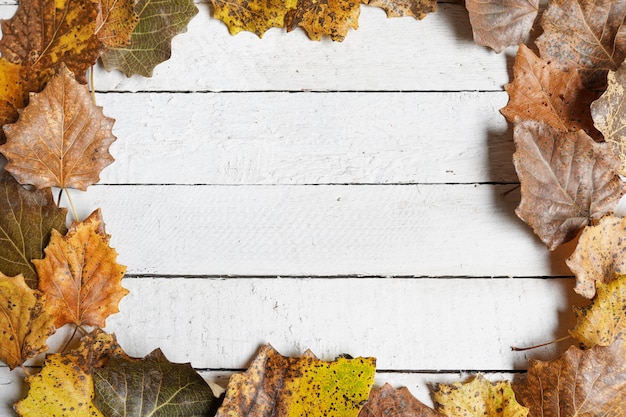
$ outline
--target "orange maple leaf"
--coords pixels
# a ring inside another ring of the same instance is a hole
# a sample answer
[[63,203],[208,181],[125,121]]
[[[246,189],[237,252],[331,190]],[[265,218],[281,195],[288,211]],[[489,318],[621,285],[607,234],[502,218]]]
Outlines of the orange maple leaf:
[[120,284],[127,268],[116,262],[117,252],[109,246],[109,236],[104,231],[100,210],[96,210],[83,222],[73,224],[65,237],[54,230],[45,251],[46,257],[42,260],[33,260],[39,276],[39,288],[47,294],[49,308],[56,318],[55,326],[60,327],[67,323],[73,323],[78,326],[89,325],[104,327],[106,318],[112,314],[118,312],[118,302],[129,292]]

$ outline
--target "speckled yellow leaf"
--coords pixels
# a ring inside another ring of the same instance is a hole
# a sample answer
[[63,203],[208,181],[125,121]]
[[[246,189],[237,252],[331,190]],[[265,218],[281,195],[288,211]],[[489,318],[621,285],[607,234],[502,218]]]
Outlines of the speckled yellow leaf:
[[235,1],[215,0],[210,0],[213,10],[214,17],[223,21],[228,26],[230,34],[234,35],[242,31],[254,32],[257,36],[262,37],[265,32],[271,28],[283,28],[285,25],[285,16],[288,11],[296,7],[297,0],[239,0]]
[[15,409],[20,416],[27,417],[104,417],[97,408],[93,407],[94,388],[92,376],[86,373],[75,363],[71,359],[60,354],[54,354],[47,357],[43,367],[39,373],[27,378],[30,388],[27,397],[16,404]]
[[386,13],[388,17],[413,17],[421,20],[428,14],[436,11],[437,0],[362,0],[362,4],[367,4],[371,6],[382,8]]
[[449,417],[527,417],[528,409],[517,402],[512,388],[508,381],[502,381],[493,383],[484,378],[480,373],[473,380],[466,384],[456,383],[450,385],[442,384],[436,385],[433,395],[437,411]]
[[217,417],[289,417],[314,416],[355,417],[367,399],[374,379],[375,367],[375,359],[359,357],[352,359],[341,357],[331,362],[319,360],[310,351],[301,357],[291,358],[282,356],[269,345],[265,345],[256,357],[246,373],[233,375],[230,380],[223,404],[218,411]]
[[[18,118],[18,110],[25,106],[28,96],[28,91],[22,77],[22,66],[8,61],[0,57],[0,126],[15,122]],[[4,133],[0,130],[0,144],[4,142]]]
[[285,17],[285,23],[288,31],[292,31],[297,27],[303,28],[309,37],[314,40],[320,40],[323,36],[327,36],[336,41],[343,41],[347,34],[350,28],[354,29],[358,29],[358,20],[360,13],[360,6],[359,2],[352,0],[299,0],[297,6],[294,10],[289,11]]
[[96,23],[96,33],[101,42],[107,47],[122,47],[127,46],[130,42],[132,34],[139,21],[139,17],[135,11],[133,0],[100,0],[101,8]]

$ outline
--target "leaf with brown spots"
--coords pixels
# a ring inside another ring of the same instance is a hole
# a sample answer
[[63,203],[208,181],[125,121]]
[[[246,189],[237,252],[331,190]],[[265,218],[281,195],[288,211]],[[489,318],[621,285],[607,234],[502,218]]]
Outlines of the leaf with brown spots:
[[374,379],[375,367],[375,358],[361,358],[349,359],[341,357],[331,362],[321,361],[308,351],[303,357],[289,358],[281,355],[269,345],[264,345],[245,373],[233,375],[230,379],[224,401],[218,412],[216,417],[240,416],[244,417],[278,417],[316,415],[332,415],[336,417],[355,417],[368,397]]
[[47,338],[54,333],[54,319],[46,309],[44,294],[27,286],[22,275],[18,275],[14,277],[8,277],[0,272],[0,360],[5,363],[12,369],[23,364],[26,360],[48,350],[46,343]]
[[626,218],[607,216],[600,220],[598,224],[586,227],[581,234],[576,248],[572,255],[566,260],[568,266],[576,276],[575,292],[587,298],[593,298],[596,291],[596,283],[608,283],[613,280],[616,273],[626,274]]
[[359,413],[358,417],[387,417],[391,416],[414,417],[444,417],[444,415],[438,413],[415,398],[406,387],[395,389],[390,384],[386,384],[379,388],[374,388],[370,393],[369,399]]
[[573,132],[583,128],[591,137],[601,137],[594,127],[589,106],[599,95],[584,88],[577,71],[563,72],[554,65],[538,57],[526,45],[520,45],[514,67],[514,80],[505,86],[509,99],[508,104],[500,111],[509,121],[514,122],[516,117],[526,120],[534,120],[544,122],[556,129]]
[[213,10],[213,16],[226,24],[231,34],[234,35],[242,31],[247,31],[252,32],[261,38],[268,29],[272,28],[283,28],[285,25],[285,16],[287,12],[295,8],[298,0],[247,0],[243,1],[209,0]]
[[528,417],[623,416],[626,402],[626,351],[623,343],[617,341],[606,347],[597,346],[588,350],[582,350],[574,346],[570,347],[560,358],[547,362],[530,359],[526,381],[512,385],[518,401],[529,409]]
[[581,130],[577,132],[563,132],[543,123],[529,120],[515,122],[514,138],[516,149],[513,159],[521,185],[521,201],[515,213],[529,225],[547,246],[551,250],[572,239],[592,220],[596,220],[611,212],[626,190],[617,173],[619,162],[614,156],[606,143],[597,143]]
[[360,12],[360,6],[359,2],[352,0],[298,0],[297,7],[286,14],[285,21],[287,31],[291,31],[298,27],[303,28],[311,40],[319,40],[324,36],[328,36],[335,41],[343,41],[347,34],[350,28],[354,29],[358,29],[358,20]]
[[[18,118],[18,110],[25,106],[28,99],[28,90],[24,83],[22,76],[22,66],[12,63],[3,58],[0,58],[0,126],[15,122]],[[0,131],[0,144],[5,142],[4,132]]]
[[388,18],[397,17],[413,17],[422,20],[427,14],[436,12],[437,0],[362,0],[362,4],[367,4],[371,6],[382,8],[386,13]]
[[515,398],[512,387],[508,381],[491,382],[484,378],[482,374],[478,374],[473,380],[465,384],[457,383],[451,385],[443,384],[437,384],[434,389],[433,397],[437,411],[449,417],[527,417],[528,409],[520,405]]
[[73,224],[65,237],[53,230],[49,245],[45,248],[45,259],[33,261],[39,276],[39,288],[47,294],[50,311],[55,315],[55,326],[60,327],[67,323],[72,323],[78,326],[87,325],[105,327],[105,321],[108,316],[119,311],[118,302],[129,292],[120,285],[126,268],[116,262],[117,252],[109,246],[109,235],[103,232],[103,223],[98,209],[86,221]]
[[539,10],[539,0],[466,0],[465,4],[469,14],[474,40],[477,44],[489,47],[499,53],[507,47],[517,45],[525,42],[533,25]]
[[606,75],[609,70],[617,70],[626,55],[626,28],[623,24],[626,14],[626,3],[622,0],[560,0],[550,2],[548,9],[544,12],[541,22],[544,32],[536,41],[541,57],[546,60],[554,60],[563,71],[579,71],[584,85],[591,89],[603,89],[606,84]]
[[618,274],[607,284],[596,282],[597,294],[590,305],[583,307],[574,306],[574,310],[578,320],[574,329],[570,330],[570,334],[585,348],[590,348],[597,345],[602,346],[607,346],[619,339],[623,345],[626,341],[626,274]]
[[75,80],[67,68],[62,67],[60,73],[53,78],[42,92],[32,96],[29,104],[24,110],[15,124],[4,126],[8,142],[0,146],[0,150],[8,160],[6,168],[21,184],[31,184],[40,189],[54,186],[64,188],[70,187],[84,190],[90,185],[99,181],[99,175],[102,169],[114,161],[108,150],[115,137],[112,133],[114,119],[104,116],[102,108],[94,105],[86,88]]
[[64,354],[64,356],[69,358],[83,371],[88,374],[92,374],[94,369],[104,367],[110,358],[114,356],[125,358],[126,354],[118,343],[114,334],[105,333],[101,328],[96,328],[89,333],[81,338],[79,345],[74,349]]
[[100,0],[101,7],[98,16],[95,30],[96,34],[105,47],[109,48],[114,47],[124,47],[130,44],[132,34],[139,21],[139,16],[135,13],[134,1],[130,0]]

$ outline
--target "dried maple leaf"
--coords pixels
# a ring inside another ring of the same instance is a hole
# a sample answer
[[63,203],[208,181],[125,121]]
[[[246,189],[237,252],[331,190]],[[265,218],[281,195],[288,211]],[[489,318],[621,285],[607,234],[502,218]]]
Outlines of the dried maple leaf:
[[367,4],[371,6],[382,8],[386,13],[388,18],[395,17],[413,17],[421,20],[428,14],[436,11],[437,0],[362,0],[362,4]]
[[575,237],[577,233],[593,219],[598,219],[611,211],[626,190],[617,173],[619,163],[605,143],[595,143],[584,131],[572,132],[565,132],[555,129],[544,123],[529,120],[519,121],[515,123],[514,136],[516,151],[513,157],[515,167],[521,183],[521,201],[515,213],[529,225],[547,246],[551,250]]
[[193,4],[193,0],[138,0],[134,7],[139,19],[131,35],[130,45],[123,47],[110,47],[101,56],[102,62],[107,72],[117,68],[128,77],[136,74],[148,77],[152,76],[155,66],[171,57],[171,41],[173,37],[186,31],[188,23],[198,12],[197,7]]
[[606,90],[599,99],[591,104],[591,112],[596,128],[604,135],[604,139],[610,144],[615,154],[621,161],[620,173],[626,176],[626,97],[625,93],[626,79],[626,66],[622,65],[616,72],[610,71],[608,75],[608,85]]
[[474,40],[477,44],[489,47],[499,53],[507,47],[520,44],[526,40],[538,13],[539,5],[539,0],[467,0],[465,4],[469,14]]
[[100,0],[101,7],[96,22],[96,27],[95,32],[98,37],[105,47],[124,47],[130,44],[132,34],[139,21],[139,17],[135,11],[133,0]]
[[26,285],[23,276],[8,277],[0,272],[0,360],[7,364],[11,369],[21,365],[27,360],[48,349],[46,342],[47,338],[54,333],[53,317],[49,314],[45,307],[45,296],[42,292],[32,289]]
[[566,261],[567,265],[576,276],[576,283],[575,292],[587,298],[592,298],[596,291],[596,282],[607,283],[611,281],[616,273],[626,273],[626,219],[612,216],[604,216],[597,225],[589,226],[584,229],[574,252]]
[[342,41],[350,28],[354,29],[358,29],[358,20],[360,12],[360,3],[352,0],[298,0],[297,7],[286,14],[285,19],[285,23],[287,31],[291,31],[298,27],[303,28],[311,40],[320,40],[322,36],[328,36],[335,41]]
[[95,34],[98,3],[88,0],[21,0],[14,16],[10,19],[2,22],[2,38],[0,42],[0,51],[4,58],[24,68],[24,77],[29,86],[29,91],[40,91],[48,80],[64,64],[72,71],[81,82],[86,82],[85,75],[88,68],[95,64],[103,46]]
[[111,314],[118,312],[118,302],[129,292],[121,286],[121,280],[127,268],[116,263],[117,252],[109,246],[109,236],[100,232],[102,223],[99,209],[84,222],[74,223],[65,237],[54,230],[49,244],[45,250],[45,259],[33,261],[39,276],[39,288],[47,294],[49,309],[56,317],[55,326],[60,327],[67,323],[73,323],[78,326],[89,325],[104,327],[106,318]]
[[538,57],[526,45],[520,45],[514,65],[514,80],[504,87],[509,95],[509,103],[500,111],[509,121],[514,122],[516,117],[526,120],[542,121],[555,128],[565,131],[576,131],[583,128],[590,136],[600,136],[594,128],[589,107],[598,95],[584,88],[577,71],[563,72],[554,65]]
[[247,31],[252,32],[261,38],[268,29],[273,28],[281,28],[285,26],[285,16],[288,11],[294,9],[297,4],[297,0],[284,0],[286,1],[268,0],[232,1],[222,0],[209,0],[213,10],[213,16],[226,24],[231,34],[234,35],[242,31]]
[[585,348],[590,348],[596,346],[607,346],[619,339],[623,345],[626,340],[626,275],[618,274],[607,284],[597,282],[597,295],[589,306],[583,307],[574,306],[574,310],[578,320],[574,329],[570,330],[571,336],[575,339]]
[[173,364],[157,349],[141,360],[133,360],[121,357],[112,357],[105,366],[94,370],[95,399],[94,403],[106,416],[162,417],[171,416],[209,416],[216,405],[216,400],[209,386],[197,372],[188,364]]
[[11,175],[3,170],[0,176],[0,270],[11,276],[22,274],[27,284],[32,288],[37,288],[37,276],[35,268],[31,260],[43,258],[45,246],[48,244],[53,228],[65,234],[66,209],[58,208],[54,202],[50,189],[40,190],[27,190],[16,182]]
[[541,22],[544,32],[536,41],[542,58],[555,61],[564,71],[580,71],[583,84],[589,89],[603,89],[606,82],[606,74],[608,70],[616,70],[626,55],[626,28],[623,24],[626,13],[626,3],[622,0],[561,0],[551,2],[543,16]]
[[518,401],[529,409],[528,417],[623,416],[626,402],[626,352],[622,343],[614,343],[606,347],[596,347],[584,351],[574,346],[570,347],[560,358],[546,362],[530,359],[526,382],[512,385]]
[[70,187],[84,190],[90,185],[99,181],[99,175],[102,169],[114,161],[108,151],[109,146],[116,139],[112,132],[114,119],[104,116],[101,107],[94,105],[85,86],[80,85],[66,68],[62,67],[59,74],[52,78],[44,90],[32,96],[29,104],[24,110],[15,124],[4,126],[7,141],[0,149],[9,162],[5,169],[13,174],[20,183],[33,185],[40,189],[55,186],[63,188]]
[[386,384],[379,388],[374,388],[370,393],[369,398],[359,413],[358,417],[387,417],[391,416],[414,417],[444,417],[444,415],[438,413],[415,398],[406,387],[395,389],[390,384]]
[[509,381],[502,381],[493,383],[484,378],[482,374],[478,374],[473,380],[466,384],[456,383],[451,385],[443,384],[437,384],[434,389],[433,397],[437,411],[449,417],[527,417],[528,409],[517,402]]
[[373,382],[375,370],[375,358],[361,358],[349,359],[341,357],[332,362],[321,361],[308,351],[303,357],[289,358],[281,355],[269,345],[264,345],[245,373],[233,375],[229,381],[225,399],[216,416],[278,417],[314,415],[332,415],[338,417],[355,417],[367,399]]

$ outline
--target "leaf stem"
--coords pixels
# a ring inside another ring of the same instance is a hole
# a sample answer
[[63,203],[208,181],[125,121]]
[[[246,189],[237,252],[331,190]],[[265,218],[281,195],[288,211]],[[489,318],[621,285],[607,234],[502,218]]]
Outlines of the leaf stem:
[[24,364],[21,364],[20,367],[27,377],[31,376],[31,374],[28,369],[28,368],[25,367]]
[[68,201],[70,205],[73,216],[76,221],[79,221],[78,215],[70,195],[69,191],[65,188],[62,189],[65,191]]
[[89,77],[89,88],[91,96],[92,101],[94,105],[97,105],[96,100],[95,92],[94,73],[94,66],[90,66]]
[[561,342],[567,340],[571,338],[571,335],[567,335],[558,339],[548,342],[532,346],[526,347],[516,347],[512,346],[511,349],[513,351],[525,351],[534,349],[542,347]]
[[68,339],[63,347],[60,352],[61,353],[67,352],[66,351],[72,341],[75,337],[78,330],[78,326],[75,326],[74,330],[70,337]]

